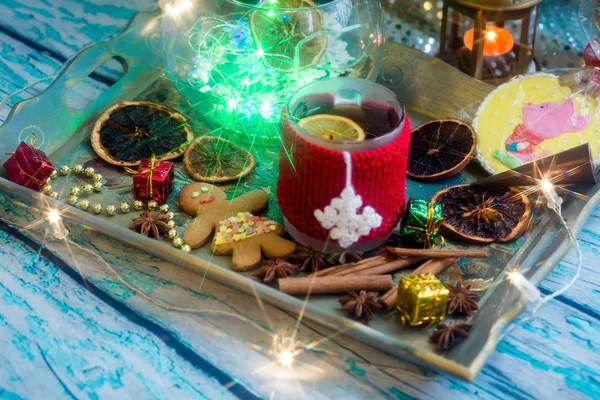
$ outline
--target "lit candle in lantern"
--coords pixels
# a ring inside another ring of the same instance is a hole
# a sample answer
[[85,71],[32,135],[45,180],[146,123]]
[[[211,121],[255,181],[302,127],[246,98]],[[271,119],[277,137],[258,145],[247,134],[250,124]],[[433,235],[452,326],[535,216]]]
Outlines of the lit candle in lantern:
[[[511,51],[514,46],[514,40],[510,33],[507,30],[490,25],[486,27],[485,31],[483,33],[484,48],[483,53],[484,56],[497,56],[505,54]],[[474,29],[469,29],[464,36],[464,41],[465,45],[469,50],[473,50],[474,34]]]

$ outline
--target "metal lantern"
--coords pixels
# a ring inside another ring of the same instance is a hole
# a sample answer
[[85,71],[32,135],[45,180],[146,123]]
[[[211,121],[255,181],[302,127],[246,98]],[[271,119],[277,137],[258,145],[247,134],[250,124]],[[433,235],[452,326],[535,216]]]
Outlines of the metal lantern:
[[439,57],[477,79],[497,84],[505,81],[516,75],[525,73],[536,68],[533,54],[539,4],[542,0],[444,0]]

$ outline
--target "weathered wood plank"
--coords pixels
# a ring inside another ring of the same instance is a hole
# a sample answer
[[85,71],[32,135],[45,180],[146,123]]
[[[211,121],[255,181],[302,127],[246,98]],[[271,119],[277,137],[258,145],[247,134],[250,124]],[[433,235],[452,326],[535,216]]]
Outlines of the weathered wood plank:
[[133,0],[127,1],[101,0],[3,0],[0,5],[0,26],[26,38],[46,48],[67,58],[82,48],[109,35],[118,32],[136,12],[147,9],[158,3],[156,0]]
[[83,287],[78,286],[55,266],[10,237],[6,232],[0,232],[0,300],[2,307],[0,314],[0,366],[0,385],[3,389],[26,398],[99,397],[107,398],[130,397],[134,392],[143,398],[190,397],[199,398],[234,398],[227,390],[190,363],[181,362],[175,350],[158,337],[149,335],[145,328],[129,320],[116,310],[110,308]]
[[[36,50],[0,32],[0,102],[12,93],[49,76],[53,76],[62,66],[62,62],[46,54],[41,54]],[[101,94],[108,86],[96,80],[90,79],[73,88],[76,92],[75,99],[86,103]],[[0,108],[0,123],[5,120],[12,106],[19,101],[39,94],[52,80],[49,80],[38,84],[24,92],[10,98],[5,106]]]

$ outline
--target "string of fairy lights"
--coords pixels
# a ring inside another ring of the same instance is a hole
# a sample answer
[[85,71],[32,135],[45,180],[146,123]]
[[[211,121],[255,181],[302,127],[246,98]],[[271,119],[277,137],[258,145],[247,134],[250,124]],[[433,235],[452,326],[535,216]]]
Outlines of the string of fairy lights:
[[[191,89],[211,97],[210,103],[212,107],[207,116],[215,118],[226,126],[232,121],[242,120],[276,123],[280,120],[280,111],[293,93],[307,84],[320,79],[347,76],[361,58],[349,55],[348,44],[340,37],[363,27],[359,24],[344,26],[338,17],[323,11],[306,11],[294,12],[277,8],[279,0],[265,0],[259,9],[248,8],[244,11],[228,15],[227,19],[203,16],[192,29],[188,37],[188,45],[192,55],[185,78]],[[191,4],[185,1],[168,4],[167,15],[173,18],[190,10]],[[310,12],[311,24],[302,24],[300,19]],[[305,62],[306,57],[315,57],[312,62]],[[366,54],[369,50],[367,45],[362,52]],[[319,21],[318,15],[322,20],[321,27]]]
[[[264,64],[264,58],[268,53],[268,49],[264,49],[257,45],[249,35],[244,36],[240,32],[247,28],[242,23],[234,24],[214,18],[205,20],[214,25],[206,31],[200,30],[190,36],[189,41],[195,52],[193,67],[188,75],[189,83],[201,91],[209,92],[223,99],[223,105],[229,113],[237,115],[241,113],[248,116],[258,115],[266,121],[273,121],[278,117],[282,99],[308,81],[301,80],[318,79],[325,77],[306,72],[298,71],[294,74],[282,74]],[[577,268],[571,281],[553,294],[542,297],[538,289],[519,271],[513,271],[508,274],[509,282],[530,302],[535,304],[533,312],[520,323],[530,321],[544,304],[568,290],[577,280],[582,268],[582,258],[581,249],[573,232],[562,216],[561,206],[563,201],[556,191],[555,182],[544,179],[533,189],[543,194],[547,205],[559,218],[570,239],[574,243],[577,253]],[[151,297],[135,286],[128,282],[108,263],[99,255],[69,239],[70,233],[64,223],[60,210],[48,204],[43,204],[44,217],[29,227],[37,226],[46,221],[55,238],[73,245],[99,259],[117,278],[119,282],[156,306],[175,312],[210,313],[212,310],[202,310],[172,306]],[[275,333],[238,314],[219,312],[223,315],[233,316],[251,324],[261,331],[270,335],[273,341],[270,353],[274,363],[290,370],[300,355],[315,348],[316,344],[301,346],[295,339],[296,333],[283,335]],[[167,15],[176,15],[191,9],[191,1],[183,0],[166,8]],[[232,63],[231,56],[238,62],[242,59],[247,60],[235,72],[226,69]],[[236,42],[229,39],[239,37],[241,41],[232,46]],[[393,367],[377,366],[386,369],[399,369]],[[513,326],[503,334],[507,334],[518,324]],[[277,87],[281,87],[278,92],[272,90]]]

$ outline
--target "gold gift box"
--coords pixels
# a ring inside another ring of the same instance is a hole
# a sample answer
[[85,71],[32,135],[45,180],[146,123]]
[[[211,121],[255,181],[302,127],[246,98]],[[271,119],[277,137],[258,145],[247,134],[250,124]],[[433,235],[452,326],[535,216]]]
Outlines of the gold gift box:
[[398,287],[398,293],[396,303],[397,308],[400,312],[402,322],[411,326],[417,326],[425,324],[432,325],[444,320],[446,312],[449,292],[433,274],[429,273],[418,275],[409,275],[401,278]]

